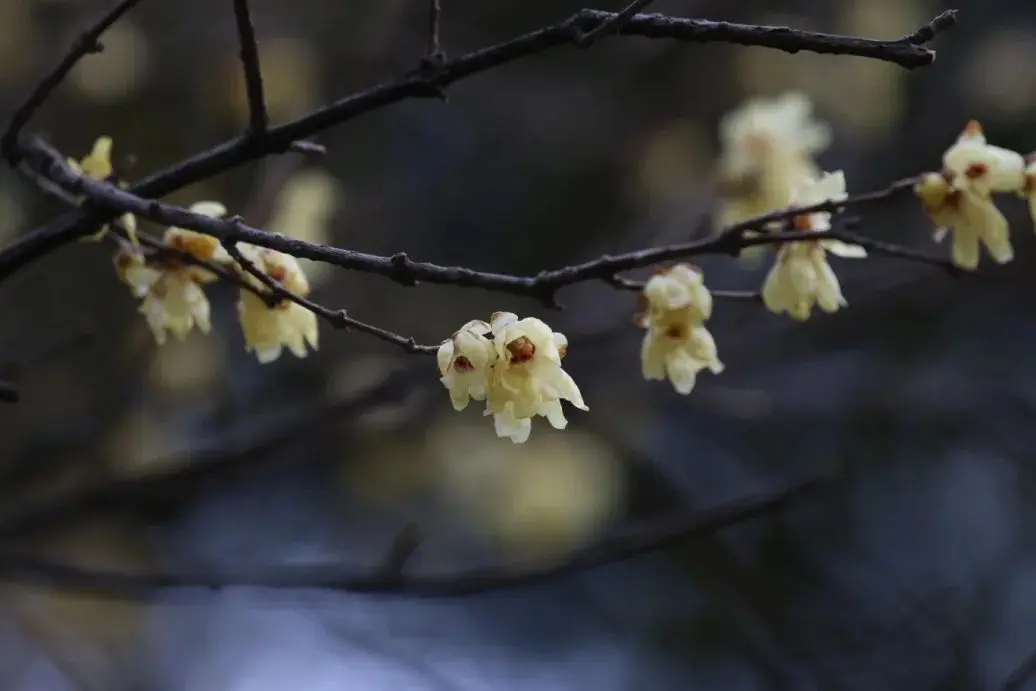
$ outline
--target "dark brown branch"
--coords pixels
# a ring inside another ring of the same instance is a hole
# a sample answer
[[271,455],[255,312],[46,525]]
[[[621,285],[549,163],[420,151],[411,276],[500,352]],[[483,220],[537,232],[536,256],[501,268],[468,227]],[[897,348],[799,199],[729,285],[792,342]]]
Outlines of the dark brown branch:
[[710,533],[784,508],[824,487],[830,480],[824,478],[811,480],[772,493],[751,495],[714,508],[662,518],[577,551],[559,564],[528,569],[516,566],[485,567],[440,575],[408,575],[379,568],[368,570],[344,569],[338,565],[281,568],[262,574],[228,573],[203,570],[156,573],[135,573],[95,570],[68,565],[29,555],[0,552],[0,580],[73,590],[117,598],[146,598],[162,590],[173,588],[219,589],[238,586],[280,589],[321,589],[361,593],[433,598],[461,597],[537,583],[584,572],[666,549],[698,536]]
[[[797,215],[816,212],[837,212],[842,209],[875,203],[912,190],[915,179],[897,181],[884,189],[803,207],[777,211],[736,224],[714,237],[666,246],[649,248],[617,255],[605,255],[587,262],[526,276],[487,272],[411,260],[405,253],[382,256],[313,243],[270,233],[245,225],[238,219],[216,219],[161,202],[144,200],[130,192],[108,184],[81,177],[69,168],[60,154],[38,139],[29,138],[25,145],[27,160],[32,160],[44,176],[75,194],[84,195],[90,203],[108,211],[128,212],[167,225],[193,229],[227,241],[242,241],[280,251],[293,256],[332,264],[347,269],[383,276],[404,285],[413,286],[421,282],[482,289],[532,297],[551,307],[558,308],[557,292],[564,287],[596,280],[612,283],[618,273],[671,261],[712,254],[738,255],[743,248],[756,245],[830,239],[860,245],[870,253],[935,265],[955,273],[960,271],[951,261],[904,247],[869,239],[847,231],[835,229],[819,232],[788,231],[746,235],[747,230],[764,230],[772,224],[789,220]],[[322,307],[331,319],[334,313]]]
[[922,45],[931,41],[941,32],[955,25],[957,21],[958,10],[954,9],[950,9],[941,13],[932,20],[904,38],[906,42],[916,45]]
[[78,37],[69,50],[54,69],[41,80],[22,104],[17,108],[0,141],[0,154],[14,166],[17,162],[20,154],[16,145],[20,132],[53,91],[82,58],[89,54],[99,52],[103,49],[97,41],[103,33],[142,0],[118,0],[120,1]]
[[268,115],[265,102],[262,77],[257,43],[248,0],[234,0],[234,11],[240,50],[240,55],[244,76],[250,116],[248,136],[257,138],[264,134],[268,125]]
[[617,14],[602,22],[594,29],[586,33],[576,41],[579,48],[587,48],[606,33],[618,33],[624,24],[628,22],[639,12],[651,4],[655,0],[634,0]]
[[[332,325],[336,329],[355,329],[402,348],[408,353],[417,354],[436,354],[439,345],[420,345],[414,340],[361,321],[348,316],[345,310],[333,310],[325,307],[285,288],[279,283],[264,273],[243,255],[238,248],[236,238],[231,236],[223,240],[223,244],[227,251],[243,270],[261,282],[270,292],[266,295],[275,297],[277,302],[289,300],[309,310]],[[262,291],[255,291],[258,295],[262,295]]]
[[[351,95],[279,127],[270,128],[260,144],[246,137],[230,140],[147,177],[129,190],[139,197],[160,197],[264,156],[288,150],[295,142],[362,115],[407,99],[440,95],[446,86],[497,67],[557,47],[574,44],[579,38],[615,16],[611,13],[583,10],[565,20],[499,44],[416,70],[398,79]],[[782,27],[769,27],[669,17],[655,14],[635,16],[621,26],[620,34],[697,43],[722,42],[763,46],[791,52],[806,51],[857,56],[893,62],[910,69],[930,64],[934,58],[931,51],[912,42],[914,35],[892,42],[803,31]],[[113,209],[109,212],[79,212],[68,214],[27,234],[0,251],[0,282],[33,261],[94,230],[117,215]],[[933,32],[952,25],[953,15],[937,25],[928,26]]]

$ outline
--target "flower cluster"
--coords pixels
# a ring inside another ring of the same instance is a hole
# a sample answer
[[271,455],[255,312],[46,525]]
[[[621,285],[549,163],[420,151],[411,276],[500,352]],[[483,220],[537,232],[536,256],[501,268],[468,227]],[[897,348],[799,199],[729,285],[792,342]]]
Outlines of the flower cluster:
[[576,384],[561,364],[567,348],[567,338],[536,318],[519,319],[514,313],[498,312],[493,314],[489,322],[471,321],[464,325],[439,347],[437,354],[438,374],[456,410],[464,410],[471,399],[486,402],[485,415],[492,415],[497,435],[521,444],[530,437],[532,417],[544,416],[555,429],[564,429],[568,424],[561,405],[563,399],[582,410],[588,409]]
[[[158,345],[165,344],[168,332],[181,341],[196,327],[204,335],[211,331],[210,304],[202,286],[217,281],[219,276],[209,267],[224,266],[235,270],[242,284],[237,305],[239,321],[245,341],[246,350],[254,353],[261,364],[277,361],[286,346],[299,359],[307,355],[307,345],[314,350],[318,347],[318,327],[315,314],[288,299],[272,301],[265,286],[255,276],[234,261],[216,237],[175,227],[165,230],[162,240],[165,250],[148,257],[137,247],[124,246],[116,253],[114,261],[117,275],[141,301],[139,312],[144,315]],[[280,252],[241,243],[239,250],[243,258],[270,279],[296,295],[308,296],[309,284],[296,259]],[[215,217],[225,216],[226,208],[218,202],[199,202],[189,208],[194,213]]]
[[[828,257],[866,258],[866,248],[838,241],[831,218],[849,199],[844,172],[822,172],[812,158],[831,141],[828,127],[812,118],[812,106],[804,95],[794,92],[771,100],[756,99],[723,119],[720,129],[724,147],[720,168],[724,195],[718,216],[723,226],[780,210],[785,221],[753,226],[756,235],[793,230],[793,237],[773,238],[776,252],[761,286],[760,299],[768,310],[804,322],[818,309],[831,314],[848,305]],[[310,281],[297,258],[268,248],[242,243],[229,253],[215,237],[179,228],[167,229],[155,253],[145,254],[136,241],[136,220],[127,214],[120,223],[132,242],[115,255],[116,272],[141,302],[139,309],[160,345],[169,333],[181,340],[195,328],[206,334],[211,330],[210,304],[202,287],[228,275],[240,286],[237,312],[246,347],[262,364],[278,360],[285,348],[301,359],[318,346],[317,314],[296,301],[310,294]],[[543,416],[556,430],[568,427],[561,400],[588,411],[578,386],[561,365],[569,341],[539,319],[498,311],[487,321],[469,321],[436,349],[438,377],[458,412],[473,400],[485,402],[484,416],[493,416],[496,435],[519,444],[529,439],[534,417]],[[1026,199],[1036,221],[1036,159],[988,143],[980,125],[972,120],[943,156],[942,171],[920,175],[913,190],[937,227],[935,240],[952,235],[952,262],[970,270],[979,264],[981,246],[1000,264],[1014,257],[1007,220],[994,203],[994,194],[1012,193]],[[679,394],[691,393],[702,370],[718,375],[725,369],[707,325],[713,313],[713,297],[698,267],[681,262],[655,273],[641,288],[641,307],[635,321],[645,332],[641,347],[641,373],[646,380],[668,380]],[[101,137],[88,157],[70,164],[84,177],[114,182],[111,138]],[[228,211],[218,202],[199,202],[191,207],[193,213],[222,218]],[[771,245],[764,239],[755,239],[758,248]]]
[[952,259],[955,264],[965,269],[976,269],[979,263],[980,249],[983,245],[993,260],[1001,264],[1012,261],[1014,254],[1010,239],[1008,222],[993,200],[993,193],[1013,193],[1028,200],[1031,215],[1036,222],[1036,158],[1031,157],[1028,161],[1019,153],[989,144],[979,123],[973,119],[966,126],[954,144],[944,153],[941,172],[923,174],[914,189],[927,214],[936,226],[934,239],[940,243],[948,234],[952,235]]

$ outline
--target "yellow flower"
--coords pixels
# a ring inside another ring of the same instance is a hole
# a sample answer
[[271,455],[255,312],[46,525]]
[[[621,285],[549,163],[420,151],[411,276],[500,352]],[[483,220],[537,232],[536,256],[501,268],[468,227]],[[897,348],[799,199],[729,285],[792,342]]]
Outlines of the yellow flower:
[[[237,306],[239,319],[246,345],[246,351],[254,352],[260,363],[267,364],[278,359],[286,346],[297,358],[307,357],[307,344],[313,351],[319,348],[319,332],[316,314],[289,299],[285,299],[272,306],[266,304],[264,300],[250,291],[241,289]],[[264,274],[287,290],[301,297],[309,296],[310,287],[307,278],[296,258],[272,249],[239,243],[238,248],[243,256]],[[238,272],[258,290],[267,290],[260,281],[239,266]]]
[[1023,157],[1016,152],[988,144],[980,124],[974,120],[970,120],[952,147],[946,151],[943,157],[943,167],[946,177],[959,187],[967,187],[980,195],[988,198],[991,192],[1017,192],[1022,189],[1025,179],[1025,162]]
[[[157,343],[161,345],[165,343],[167,330],[180,340],[184,339],[195,325],[203,334],[211,331],[210,306],[201,286],[216,280],[217,276],[205,268],[191,264],[174,256],[161,256],[151,265],[136,248],[120,250],[114,258],[118,278],[129,286],[134,296],[143,299],[138,311],[144,315]],[[163,237],[166,247],[184,252],[201,261],[217,260],[223,250],[218,239],[204,234],[178,228],[168,228]],[[211,202],[201,202],[190,207],[193,212],[214,216],[224,215],[225,210],[221,205]]]
[[441,382],[448,391],[454,408],[459,411],[467,407],[470,399],[480,401],[485,400],[489,369],[496,361],[497,355],[493,342],[485,336],[491,332],[491,326],[486,322],[474,320],[467,323],[448,340],[443,343],[437,352],[437,364]]
[[[555,332],[541,320],[533,318],[519,319],[514,313],[498,312],[492,316],[490,324],[495,357],[485,356],[493,362],[487,369],[486,392],[487,405],[484,415],[493,415],[496,435],[510,439],[515,443],[525,442],[531,433],[531,419],[538,415],[546,417],[555,429],[564,429],[568,424],[560,403],[563,399],[582,410],[588,410],[577,386],[568,373],[562,369],[561,362],[567,347],[567,339],[563,334]],[[476,353],[478,346],[472,343],[471,352]]]
[[1013,192],[1025,197],[1028,177],[1025,160],[1019,153],[988,144],[979,122],[971,119],[951,147],[944,153],[942,173],[926,173],[913,189],[936,228],[933,238],[940,243],[948,233],[952,233],[952,259],[955,264],[965,269],[976,269],[980,260],[980,247],[984,245],[995,262],[1003,264],[1014,258],[1007,220],[992,201],[992,193]]
[[292,301],[283,301],[272,307],[268,307],[261,298],[248,291],[241,290],[238,305],[239,320],[246,343],[246,351],[254,352],[261,365],[278,360],[286,346],[297,358],[305,358],[308,353],[306,345],[315,351],[319,347],[319,334],[316,314]]
[[1001,264],[1010,262],[1014,255],[1010,239],[1008,222],[989,196],[972,186],[948,181],[945,174],[929,173],[923,176],[914,190],[928,216],[936,226],[933,236],[936,242],[941,242],[948,233],[952,233],[952,261],[958,266],[968,269],[976,269],[980,259],[980,246],[984,245],[994,261]]
[[647,329],[641,351],[642,374],[646,380],[663,380],[668,378],[677,392],[686,396],[693,390],[698,372],[707,369],[717,375],[725,369],[719,360],[715,341],[703,323],[712,315],[712,295],[705,286],[701,271],[686,264],[678,264],[653,276],[645,285],[642,296],[645,306],[644,312],[638,316],[638,324]]
[[[67,162],[70,168],[78,174],[96,181],[111,182],[114,175],[114,169],[111,159],[113,144],[112,138],[107,136],[101,136],[95,142],[90,153],[79,161],[69,158]],[[131,242],[135,246],[139,246],[137,235],[137,224],[135,216],[129,213],[124,213],[120,219],[121,223]],[[105,237],[109,229],[106,224],[95,234],[85,237],[83,241],[94,242],[99,241]]]
[[[803,177],[813,177],[820,174],[812,157],[828,147],[831,137],[829,126],[813,119],[811,101],[801,92],[790,92],[778,97],[751,99],[740,108],[726,115],[720,123],[721,156],[719,164],[720,201],[716,216],[717,229],[723,229],[739,222],[785,208],[790,204],[793,188]],[[742,250],[742,258],[758,259],[766,249],[763,245]]]
[[[831,314],[846,305],[837,277],[826,260],[827,251],[844,258],[861,258],[867,255],[863,248],[830,239],[816,241],[803,241],[786,243],[778,250],[776,259],[763,285],[762,295],[765,306],[774,313],[788,313],[792,318],[803,321],[809,318],[814,305]],[[799,181],[792,193],[793,205],[799,207],[811,206],[827,201],[841,201],[847,197],[844,175],[840,170],[834,173],[826,173],[819,179],[806,178]],[[795,230],[818,232],[829,230],[831,213],[827,212],[813,212],[796,216],[794,222]]]

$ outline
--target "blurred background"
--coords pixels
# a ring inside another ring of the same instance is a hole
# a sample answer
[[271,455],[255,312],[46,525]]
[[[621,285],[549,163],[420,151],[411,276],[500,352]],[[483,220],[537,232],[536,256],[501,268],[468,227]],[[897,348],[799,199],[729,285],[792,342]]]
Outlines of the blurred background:
[[[535,690],[994,689],[1036,648],[1036,473],[1031,466],[1036,405],[1036,248],[1024,204],[1007,202],[1018,260],[958,281],[932,268],[883,259],[836,264],[850,309],[799,325],[750,303],[719,303],[710,326],[728,370],[702,377],[689,398],[640,378],[634,296],[594,284],[567,290],[564,314],[547,313],[531,300],[445,287],[404,288],[373,277],[307,264],[316,300],[424,342],[437,342],[462,323],[500,309],[545,318],[573,341],[566,362],[591,407],[560,434],[538,419],[527,445],[498,440],[477,408],[454,414],[428,357],[403,356],[375,339],[323,328],[319,353],[262,367],[243,350],[231,287],[212,288],[214,333],[157,348],[128,291],[113,275],[109,245],[79,244],[63,249],[0,286],[0,358],[19,365],[23,402],[0,408],[0,538],[68,562],[116,568],[266,569],[283,564],[380,564],[403,525],[414,523],[425,537],[408,568],[419,574],[497,563],[550,564],[624,526],[829,474],[837,482],[792,508],[648,557],[519,589],[438,602],[311,591],[177,591],[132,604],[37,587],[0,587],[0,687],[7,691],[267,691],[353,689]],[[398,104],[317,136],[330,153],[317,162],[291,154],[234,171],[171,196],[177,204],[217,198],[258,226],[356,249],[522,274],[700,233],[718,149],[717,120],[748,97],[804,89],[836,134],[820,165],[845,171],[853,192],[937,167],[967,119],[979,118],[994,143],[1027,152],[1036,147],[1036,7],[1018,0],[780,0],[657,0],[651,11],[889,38],[901,37],[949,6],[961,9],[960,26],[937,39],[935,66],[914,72],[870,60],[627,38],[603,40],[589,51],[559,48],[452,86],[448,100]],[[102,37],[106,51],[79,64],[30,126],[76,158],[109,133],[131,181],[241,132],[248,118],[230,1],[144,2]],[[426,48],[425,0],[253,0],[270,114],[275,123],[413,68]],[[109,0],[0,0],[0,122]],[[576,0],[477,3],[443,0],[443,48],[455,56],[556,21],[585,5]],[[0,241],[6,242],[63,210],[5,169],[0,171]],[[906,198],[864,212],[865,234],[941,252],[917,204]],[[767,269],[720,258],[701,263],[712,288],[756,289]]]

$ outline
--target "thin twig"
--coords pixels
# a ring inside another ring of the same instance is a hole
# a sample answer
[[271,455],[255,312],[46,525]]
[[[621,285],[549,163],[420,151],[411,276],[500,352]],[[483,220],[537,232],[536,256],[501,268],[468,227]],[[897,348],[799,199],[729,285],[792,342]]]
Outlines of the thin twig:
[[222,241],[227,251],[239,266],[262,283],[272,295],[281,300],[289,300],[307,309],[328,322],[335,328],[340,329],[352,328],[397,346],[412,354],[436,354],[439,345],[418,345],[415,340],[358,320],[348,316],[345,310],[332,310],[287,289],[272,278],[264,273],[242,254],[237,246],[238,239],[231,235]]
[[[482,289],[532,297],[549,307],[558,308],[557,294],[560,289],[579,283],[594,281],[612,282],[617,274],[670,261],[706,255],[725,254],[735,256],[745,247],[809,240],[836,240],[861,246],[871,253],[939,266],[953,273],[961,272],[950,260],[904,247],[867,238],[839,229],[816,232],[786,231],[752,235],[744,231],[766,229],[771,225],[807,213],[828,212],[875,203],[912,190],[916,178],[900,180],[880,190],[850,196],[846,199],[777,211],[737,223],[714,237],[659,247],[653,247],[616,255],[605,255],[586,262],[525,276],[478,271],[466,267],[446,266],[412,260],[404,253],[382,256],[308,242],[251,228],[237,219],[218,219],[194,213],[181,207],[142,199],[131,192],[80,176],[70,168],[60,154],[38,139],[29,137],[25,142],[26,155],[46,177],[75,194],[84,195],[93,204],[110,211],[127,212],[167,225],[193,229],[227,241],[242,241],[280,251],[293,256],[332,264],[346,269],[383,276],[403,285],[414,286],[421,282]],[[337,319],[336,312],[321,308],[324,318]]]
[[429,37],[427,49],[427,58],[435,62],[441,61],[444,56],[441,47],[441,0],[429,0]]
[[629,21],[639,12],[651,4],[655,0],[634,0],[618,13],[603,22],[596,28],[584,34],[581,38],[577,39],[577,46],[581,48],[587,48],[606,33],[618,33],[624,23]]
[[523,586],[584,572],[666,549],[698,536],[716,531],[786,507],[826,486],[830,479],[822,478],[808,481],[771,493],[751,495],[716,507],[655,520],[577,551],[560,563],[541,567],[501,566],[478,568],[439,575],[422,576],[388,572],[379,567],[368,570],[345,569],[338,565],[281,568],[264,574],[219,572],[205,570],[156,573],[136,573],[97,570],[68,565],[36,556],[0,551],[0,580],[72,590],[121,599],[147,598],[169,588],[206,588],[251,587],[277,589],[321,589],[361,593],[433,598],[463,597],[508,588]]
[[258,48],[248,0],[234,0],[234,11],[240,50],[240,57],[244,74],[250,116],[248,137],[259,138],[265,133],[268,125],[268,115],[265,101],[262,76],[258,52]]
[[[372,111],[411,98],[439,96],[446,86],[497,67],[557,47],[574,44],[579,38],[616,15],[611,13],[583,10],[565,20],[507,41],[407,74],[393,81],[359,92],[314,111],[294,121],[268,130],[260,145],[245,136],[230,140],[143,179],[129,190],[140,197],[160,197],[259,158],[289,149],[295,142]],[[831,54],[853,55],[891,62],[909,68],[927,65],[935,58],[931,51],[906,39],[888,41],[810,32],[781,27],[758,26],[654,15],[637,15],[621,26],[621,34],[698,43],[721,42],[763,46],[791,52],[806,51]],[[0,283],[29,263],[94,230],[118,214],[82,211],[68,214],[30,232],[0,251]],[[927,25],[933,32],[952,25],[953,15],[937,25]]]
[[922,45],[931,41],[940,33],[946,29],[955,25],[957,21],[958,10],[954,9],[950,9],[943,12],[924,25],[902,39],[908,43],[915,45]]
[[100,52],[102,48],[97,41],[103,33],[141,0],[119,0],[116,5],[103,15],[78,37],[69,50],[53,70],[40,80],[28,97],[15,111],[0,141],[0,154],[13,165],[17,164],[19,153],[16,143],[20,132],[53,91],[82,58],[89,54]]

